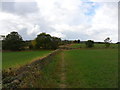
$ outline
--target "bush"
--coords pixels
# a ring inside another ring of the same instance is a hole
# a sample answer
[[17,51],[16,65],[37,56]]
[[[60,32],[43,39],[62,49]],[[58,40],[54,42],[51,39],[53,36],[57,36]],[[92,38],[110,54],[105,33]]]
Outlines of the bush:
[[86,41],[85,45],[86,43],[86,47],[90,48],[94,47],[94,41],[90,40]]

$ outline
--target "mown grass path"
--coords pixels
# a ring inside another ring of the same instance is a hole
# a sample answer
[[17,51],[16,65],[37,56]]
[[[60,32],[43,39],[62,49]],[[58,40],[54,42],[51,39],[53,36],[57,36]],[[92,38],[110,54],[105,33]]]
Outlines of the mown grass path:
[[65,65],[64,52],[62,52],[61,55],[61,68],[60,66],[61,70],[61,79],[60,88],[66,88],[66,77],[65,73],[66,69],[65,71]]

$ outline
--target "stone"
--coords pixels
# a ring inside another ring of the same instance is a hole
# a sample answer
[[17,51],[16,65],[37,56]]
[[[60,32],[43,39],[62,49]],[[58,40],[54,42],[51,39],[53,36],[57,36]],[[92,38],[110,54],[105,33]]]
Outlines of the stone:
[[14,83],[19,84],[20,82],[20,80],[16,80],[18,79],[15,80],[11,83]]

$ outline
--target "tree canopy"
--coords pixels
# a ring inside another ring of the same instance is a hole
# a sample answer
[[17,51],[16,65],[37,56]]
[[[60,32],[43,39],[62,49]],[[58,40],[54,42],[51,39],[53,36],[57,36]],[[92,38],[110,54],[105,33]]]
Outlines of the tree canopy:
[[112,40],[108,37],[103,41],[105,42],[105,46],[106,48],[110,47],[110,44]]
[[44,33],[42,33],[36,36],[38,37],[34,40],[36,40],[36,48],[50,49],[57,49],[59,45],[59,44],[61,41],[61,39],[56,37],[52,37],[51,35]]
[[23,47],[23,41],[22,37],[17,33],[19,32],[12,32],[6,36],[5,39],[4,41],[3,39],[3,49],[8,50],[14,50],[12,51],[21,50]]

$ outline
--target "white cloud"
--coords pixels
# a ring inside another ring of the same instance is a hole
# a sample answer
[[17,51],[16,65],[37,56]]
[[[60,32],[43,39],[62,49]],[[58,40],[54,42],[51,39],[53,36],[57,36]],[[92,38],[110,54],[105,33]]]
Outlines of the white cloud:
[[[99,3],[83,2],[80,0],[62,0],[64,1],[56,0],[35,0],[34,4],[36,3],[37,6],[32,5],[31,8],[29,8],[29,4],[24,3],[24,8],[22,4],[17,3],[14,8],[18,9],[17,14],[15,10],[15,12],[9,12],[10,8],[9,7],[8,11],[4,11],[0,12],[0,34],[7,34],[12,31],[14,30],[18,31],[22,35],[24,39],[34,39],[38,33],[45,32],[51,34],[51,35],[60,37],[64,39],[79,39],[77,38],[84,40],[93,39],[96,41],[102,41],[107,37],[109,36],[115,42],[117,41],[118,31],[118,22],[117,3],[103,3],[99,2]],[[28,9],[30,9],[36,10],[35,12],[30,12],[32,11]],[[25,14],[22,13],[24,13],[23,11],[31,11],[29,12],[25,12]],[[22,8],[20,11],[18,10],[21,8]],[[22,11],[21,11],[22,9],[26,9]],[[16,6],[19,4],[19,7]],[[90,0],[93,1],[95,0]]]
[[61,38],[66,38],[66,36],[60,32],[56,32],[58,31],[49,33],[50,35]]
[[92,27],[93,28],[89,29],[97,35],[93,38],[97,37],[96,38],[96,39],[101,40],[105,39],[104,38],[109,36],[110,37],[114,40],[112,41],[118,41],[118,37],[117,39],[118,35],[118,7],[116,7],[117,5],[117,3],[111,3],[107,4],[109,3],[104,3],[100,8],[96,10],[96,14],[94,16],[92,20]]
[[91,0],[89,1],[96,2],[119,2],[120,0]]
[[0,0],[3,2],[34,2],[36,0]]

